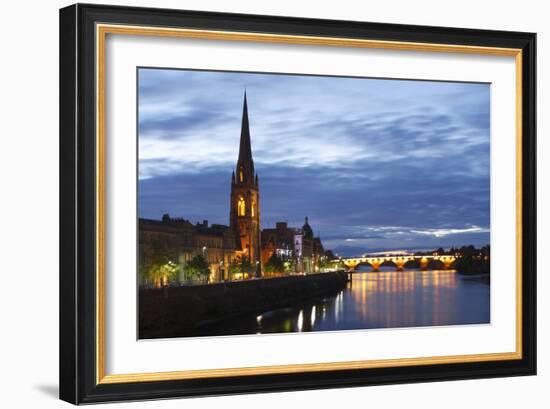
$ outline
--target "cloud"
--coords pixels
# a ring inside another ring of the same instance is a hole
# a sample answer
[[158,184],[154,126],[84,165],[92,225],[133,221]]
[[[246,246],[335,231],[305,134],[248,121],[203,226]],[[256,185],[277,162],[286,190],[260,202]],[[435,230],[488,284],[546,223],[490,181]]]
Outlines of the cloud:
[[281,163],[299,168],[322,165],[332,168],[345,161],[360,162],[366,160],[385,163],[397,160],[420,158],[444,158],[451,151],[458,155],[473,146],[487,145],[488,139],[488,111],[480,108],[488,105],[488,86],[484,84],[433,83],[429,82],[273,75],[143,69],[140,72],[140,131],[140,154],[143,158],[167,160],[179,163],[182,171],[215,165],[224,166],[232,162],[237,152],[242,102],[243,85],[247,85],[255,162],[268,165]]
[[489,173],[490,89],[489,84],[478,84],[235,73],[139,69],[139,206],[141,217],[158,217],[165,211],[187,218],[228,223],[229,180],[237,158],[244,85],[247,89],[253,154],[260,181],[262,225],[267,228],[281,219],[299,227],[307,215],[324,241],[336,247],[355,245],[376,248],[381,246],[428,245],[469,240],[483,244],[488,241],[490,181]]
[[460,229],[438,229],[416,230],[411,230],[411,232],[423,235],[431,235],[438,238],[445,237],[449,235],[469,233],[488,233],[490,230],[487,228],[483,228],[476,226],[472,226],[472,227]]

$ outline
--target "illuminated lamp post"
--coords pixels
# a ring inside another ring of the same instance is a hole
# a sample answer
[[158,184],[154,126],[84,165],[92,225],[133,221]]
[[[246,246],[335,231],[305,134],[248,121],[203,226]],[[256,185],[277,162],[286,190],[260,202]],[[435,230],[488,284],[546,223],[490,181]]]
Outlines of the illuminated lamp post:
[[[164,299],[168,297],[168,278],[165,270],[164,273],[161,278],[161,285],[163,288]],[[172,261],[168,261],[167,265],[168,265],[170,269],[172,266]]]
[[[248,260],[248,279],[250,279],[252,271],[251,256],[250,247],[250,243],[248,243],[246,248],[246,252]],[[244,278],[244,271],[243,273],[243,280]]]
[[[202,248],[202,255],[206,262],[207,266],[209,266],[209,264],[207,258],[207,248],[208,247],[204,246]],[[208,274],[207,280],[207,284],[209,283],[210,279],[210,274]]]

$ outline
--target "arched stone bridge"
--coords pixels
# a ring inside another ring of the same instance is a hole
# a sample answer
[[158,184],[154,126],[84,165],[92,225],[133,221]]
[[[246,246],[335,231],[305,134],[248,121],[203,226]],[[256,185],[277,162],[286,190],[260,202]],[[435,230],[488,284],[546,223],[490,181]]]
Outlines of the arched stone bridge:
[[349,271],[353,271],[361,264],[365,265],[368,264],[372,267],[372,271],[378,271],[381,265],[386,262],[392,262],[398,271],[403,270],[406,263],[417,260],[421,269],[427,269],[429,262],[433,260],[441,262],[444,269],[449,269],[458,258],[457,256],[449,255],[389,255],[385,256],[368,256],[362,257],[342,258],[342,261]]

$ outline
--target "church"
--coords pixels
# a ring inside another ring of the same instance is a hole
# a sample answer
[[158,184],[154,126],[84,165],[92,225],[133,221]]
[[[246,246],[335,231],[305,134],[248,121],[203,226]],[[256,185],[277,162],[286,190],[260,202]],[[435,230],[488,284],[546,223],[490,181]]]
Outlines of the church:
[[244,98],[238,158],[235,170],[232,175],[230,201],[230,227],[234,232],[236,240],[236,249],[238,256],[245,258],[252,266],[254,270],[253,274],[257,277],[261,276],[260,203],[258,174],[255,172],[251,146],[247,101],[245,92]]
[[318,271],[319,262],[324,256],[324,250],[319,237],[314,237],[306,216],[304,225],[300,228],[289,228],[286,222],[278,222],[275,229],[261,229],[260,222],[260,206],[259,179],[254,167],[252,152],[246,90],[244,97],[238,160],[232,175],[230,202],[230,227],[233,231],[236,239],[237,255],[249,261],[252,266],[254,276],[259,277],[266,275],[262,271],[262,266],[274,255],[286,260],[292,260],[292,273],[306,273]]
[[[320,262],[326,257],[319,237],[315,237],[306,216],[304,226],[295,228],[287,226],[287,222],[277,222],[275,228],[262,229],[260,222],[260,195],[259,178],[254,166],[251,140],[246,91],[244,95],[238,156],[236,165],[231,176],[229,226],[217,224],[210,225],[207,220],[194,224],[187,219],[171,217],[168,213],[164,215],[161,220],[139,218],[139,270],[143,271],[149,269],[148,265],[158,263],[159,259],[167,261],[178,268],[178,278],[169,285],[180,285],[191,282],[185,271],[185,266],[197,256],[203,256],[208,266],[208,278],[204,279],[208,283],[256,277],[274,276],[288,274],[302,274],[319,271]],[[270,272],[264,271],[264,267],[273,255],[284,261],[287,267],[282,271]],[[144,273],[144,279],[139,281],[141,286],[159,286],[158,277],[154,279],[148,278]],[[247,270],[236,273],[230,268],[236,264],[246,265]]]

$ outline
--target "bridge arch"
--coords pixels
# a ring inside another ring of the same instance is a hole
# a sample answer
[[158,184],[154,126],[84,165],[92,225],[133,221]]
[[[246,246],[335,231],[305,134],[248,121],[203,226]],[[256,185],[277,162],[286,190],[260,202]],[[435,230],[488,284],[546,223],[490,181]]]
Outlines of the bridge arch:
[[420,268],[420,260],[416,258],[412,258],[414,259],[410,259],[405,262],[403,267],[406,269],[416,269]]
[[392,267],[396,269],[398,269],[398,267],[394,260],[390,259],[387,259],[383,261],[381,265],[383,267]]
[[394,266],[397,271],[403,271],[407,262],[411,261],[412,257],[402,256],[394,256],[392,257],[386,257],[384,262],[383,265]]
[[428,263],[428,269],[433,270],[441,270],[445,269],[445,265],[444,264],[441,260],[437,259],[430,259]]
[[379,259],[374,259],[371,258],[367,259],[362,259],[356,264],[355,269],[360,267],[363,266],[368,266],[372,269],[370,270],[374,272],[380,271],[379,270],[382,264],[383,260]]
[[357,268],[365,266],[365,267],[367,266],[373,268],[374,268],[373,263],[369,262],[371,261],[364,260],[359,262],[356,267]]
[[453,256],[436,256],[431,259],[429,263],[429,267],[432,269],[443,269],[445,270],[453,268],[457,259]]

